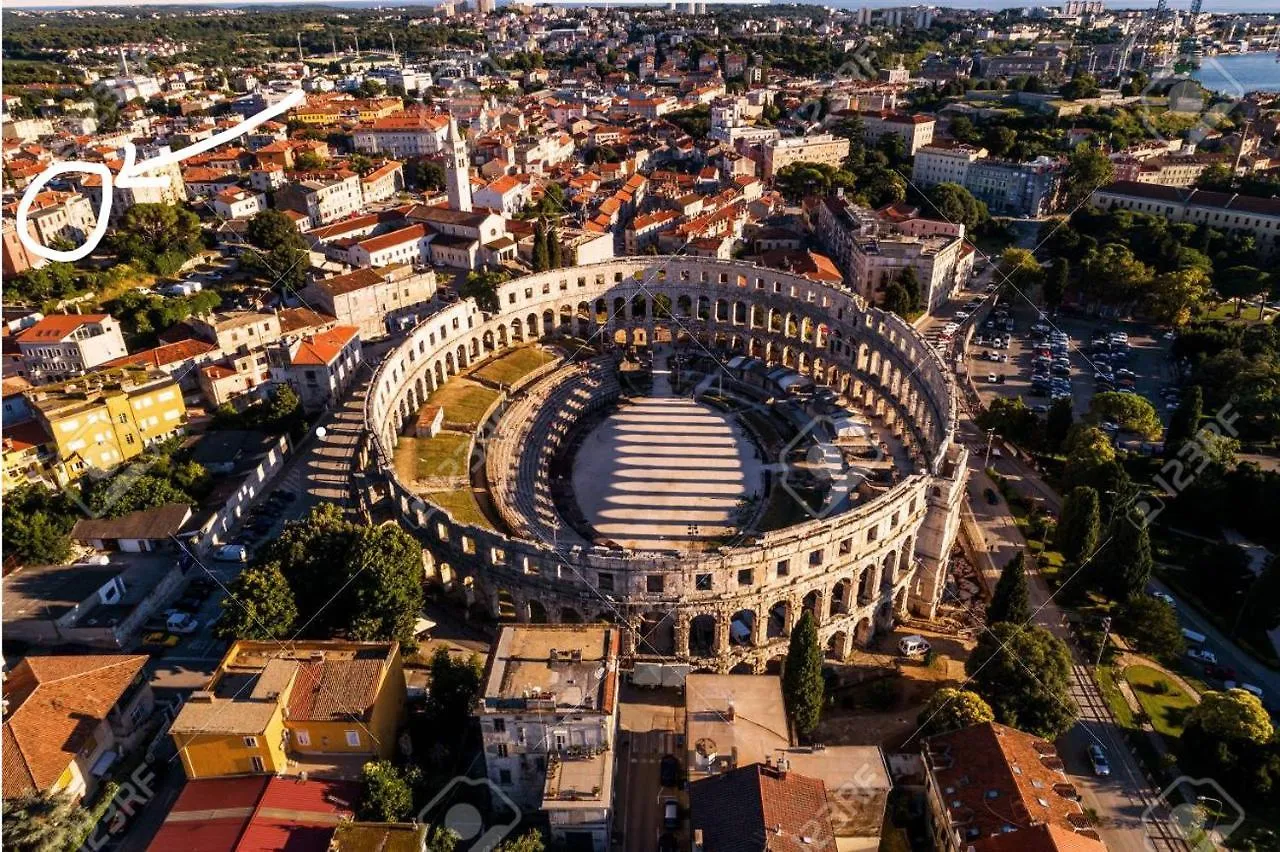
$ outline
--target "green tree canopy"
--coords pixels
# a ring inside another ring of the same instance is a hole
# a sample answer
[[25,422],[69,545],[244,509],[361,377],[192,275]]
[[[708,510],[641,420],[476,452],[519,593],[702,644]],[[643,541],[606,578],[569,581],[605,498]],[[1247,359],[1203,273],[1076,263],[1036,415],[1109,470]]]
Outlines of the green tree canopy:
[[1078,564],[1092,555],[1097,547],[1100,530],[1100,504],[1098,492],[1093,488],[1086,486],[1078,486],[1069,493],[1064,501],[1060,520],[1055,530],[1055,545],[1069,563]]
[[1157,412],[1147,399],[1136,394],[1125,394],[1114,392],[1096,393],[1091,400],[1090,409],[1091,416],[1098,421],[1110,421],[1116,423],[1121,429],[1136,433],[1149,440],[1153,440],[1159,437],[1163,428]]
[[1008,622],[1021,625],[1030,621],[1032,615],[1029,598],[1028,581],[1025,568],[1025,552],[1018,552],[1003,568],[999,579],[995,587],[986,613],[987,623]]
[[1125,505],[1117,508],[1114,519],[1091,567],[1091,574],[1097,578],[1097,584],[1112,600],[1120,602],[1144,593],[1152,572],[1153,560],[1147,523],[1132,506]]
[[1201,701],[1191,712],[1188,718],[1188,724],[1196,724],[1208,735],[1227,740],[1243,740],[1261,745],[1269,742],[1274,734],[1274,728],[1267,712],[1257,697],[1242,689],[1233,689],[1220,692],[1210,691],[1201,694]]
[[1166,433],[1164,450],[1167,458],[1175,458],[1178,451],[1185,442],[1194,438],[1203,415],[1203,392],[1199,384],[1192,384],[1185,390],[1173,415]]
[[263,640],[288,638],[292,636],[298,613],[294,595],[277,563],[271,562],[249,567],[240,572],[229,588],[229,594],[221,600],[222,614],[217,626],[217,633],[221,638]]
[[930,736],[964,728],[974,725],[995,721],[995,715],[989,704],[976,692],[948,687],[944,687],[933,694],[924,706],[917,719],[917,724],[923,731],[925,736]]
[[367,762],[362,768],[360,779],[362,790],[359,819],[373,822],[403,822],[413,814],[413,786],[420,781],[421,773],[417,766],[400,769],[387,760]]
[[1173,609],[1170,605],[1147,594],[1138,594],[1131,597],[1120,611],[1117,626],[1118,630],[1135,644],[1139,651],[1171,662],[1179,659],[1186,649],[1186,641],[1181,631],[1181,626]]
[[1076,146],[1069,157],[1068,165],[1063,178],[1063,185],[1067,207],[1073,210],[1085,202],[1094,191],[1114,180],[1114,166],[1105,151],[1082,142]]
[[940,183],[928,190],[927,194],[932,206],[932,212],[949,222],[963,224],[967,230],[971,232],[990,218],[986,204],[976,199],[968,189],[956,183]]
[[999,621],[983,633],[966,663],[966,673],[970,675],[973,689],[988,702],[1000,722],[1051,740],[1058,737],[1074,724],[1077,708],[1069,693],[1071,678],[1071,658],[1066,646],[1046,629],[1038,626],[1023,627]]
[[819,643],[816,623],[811,613],[806,609],[792,631],[783,672],[782,689],[787,712],[800,736],[806,736],[815,729],[819,721],[823,705],[825,684],[822,675],[822,650]]
[[157,203],[139,203],[127,208],[110,242],[116,251],[125,261],[136,261],[161,274],[173,274],[181,263],[201,250],[203,245],[200,220],[193,212],[177,205]]
[[88,836],[96,821],[94,815],[72,796],[65,793],[44,792],[35,795],[15,796],[6,795],[3,800],[4,848],[16,852],[64,852],[77,849]]
[[246,231],[246,238],[254,250],[244,252],[244,263],[270,282],[271,286],[294,292],[305,284],[310,264],[309,246],[292,220],[279,210],[263,210],[250,219]]
[[1063,484],[1067,489],[1080,485],[1096,486],[1101,470],[1115,462],[1115,451],[1110,439],[1103,431],[1095,426],[1077,424],[1071,431],[1066,442],[1065,448],[1067,456],[1063,474]]

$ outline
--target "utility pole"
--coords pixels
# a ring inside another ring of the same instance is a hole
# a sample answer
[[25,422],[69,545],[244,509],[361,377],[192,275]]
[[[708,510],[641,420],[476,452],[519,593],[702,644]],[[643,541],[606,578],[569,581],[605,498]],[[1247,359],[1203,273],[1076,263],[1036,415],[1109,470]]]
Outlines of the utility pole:
[[1103,655],[1106,645],[1112,621],[1110,615],[1102,618],[1102,635],[1097,660],[1095,664],[1095,668],[1101,665]]
[[992,428],[987,430],[987,441],[983,467],[984,472],[989,465],[989,461],[992,447],[993,436],[996,429]]

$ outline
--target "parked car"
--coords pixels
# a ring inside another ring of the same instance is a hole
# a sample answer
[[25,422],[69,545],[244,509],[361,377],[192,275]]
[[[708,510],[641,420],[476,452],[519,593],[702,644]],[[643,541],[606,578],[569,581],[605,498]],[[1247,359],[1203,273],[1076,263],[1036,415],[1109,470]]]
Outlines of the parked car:
[[1207,664],[1205,667],[1205,674],[1210,677],[1225,681],[1233,681],[1236,677],[1236,671],[1232,667],[1213,664]]
[[664,802],[663,808],[664,826],[667,830],[676,830],[679,826],[679,808],[678,801],[674,798],[667,798]]
[[1216,655],[1213,651],[1203,648],[1189,648],[1186,653],[1189,658],[1211,665],[1217,665],[1217,660]]
[[[1176,609],[1176,600],[1170,595],[1162,591],[1154,590],[1150,594],[1150,596]],[[1111,423],[1104,423],[1103,428],[1112,431],[1118,430],[1118,425]]]
[[186,635],[194,633],[199,629],[200,623],[189,613],[178,610],[168,610],[166,614],[166,629],[171,633],[182,635]]
[[927,654],[930,649],[930,645],[922,636],[916,635],[909,635],[900,640],[899,645],[899,649],[902,654],[908,657]]
[[679,785],[680,769],[680,762],[674,755],[668,754],[661,759],[660,766],[660,782],[663,787],[675,787]]
[[1105,750],[1099,745],[1095,743],[1089,746],[1087,751],[1093,772],[1096,776],[1105,777],[1111,775],[1109,763]]
[[984,497],[990,505],[994,505],[998,504],[999,500],[998,496],[994,489],[990,488],[986,488],[984,491]]
[[244,544],[238,543],[224,545],[217,549],[214,555],[214,559],[218,561],[239,562],[247,562],[248,556],[248,551]]

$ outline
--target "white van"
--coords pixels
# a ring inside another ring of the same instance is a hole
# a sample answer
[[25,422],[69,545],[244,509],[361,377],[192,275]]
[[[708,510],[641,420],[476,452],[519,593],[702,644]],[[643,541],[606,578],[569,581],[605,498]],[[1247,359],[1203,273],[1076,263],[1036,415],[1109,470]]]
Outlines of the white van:
[[922,636],[916,635],[911,635],[900,640],[899,645],[900,652],[906,656],[913,656],[926,654],[930,649],[930,645]]
[[221,546],[214,554],[214,559],[218,561],[237,562],[246,562],[248,557],[248,552],[246,547],[242,545],[229,545]]
[[1183,628],[1181,632],[1185,639],[1190,643],[1197,645],[1202,645],[1206,643],[1207,638],[1204,634],[1185,628]]

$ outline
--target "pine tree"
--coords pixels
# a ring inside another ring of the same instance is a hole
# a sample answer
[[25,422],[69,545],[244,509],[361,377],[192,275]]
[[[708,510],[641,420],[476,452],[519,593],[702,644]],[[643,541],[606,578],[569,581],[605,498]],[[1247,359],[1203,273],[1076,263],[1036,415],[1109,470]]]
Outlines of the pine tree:
[[817,626],[812,614],[806,610],[792,630],[784,670],[782,688],[787,712],[798,734],[804,737],[815,729],[819,721],[824,700],[824,683],[822,675],[822,651],[819,645]]
[[1200,385],[1196,384],[1190,387],[1184,395],[1170,421],[1165,437],[1164,449],[1166,458],[1175,458],[1182,445],[1194,438],[1203,414],[1203,393]]
[[534,272],[541,272],[549,269],[550,259],[547,236],[543,222],[540,218],[535,225],[534,241],[532,263]]
[[548,250],[549,268],[559,268],[563,266],[562,248],[559,237],[557,228],[553,225],[549,230],[546,238]]
[[1099,579],[1097,584],[1113,601],[1122,602],[1135,595],[1144,593],[1152,571],[1153,561],[1147,525],[1142,518],[1131,511],[1119,511],[1108,532],[1107,539],[1100,548],[1092,574]]
[[1097,547],[1100,524],[1100,504],[1098,492],[1089,486],[1078,486],[1071,491],[1064,502],[1060,521],[1056,528],[1055,543],[1057,548],[1068,562],[1076,563],[1091,556]]
[[1008,622],[1020,625],[1026,624],[1032,616],[1029,600],[1029,591],[1025,565],[1025,553],[1019,552],[1005,566],[993,592],[992,598],[987,610],[987,623]]

